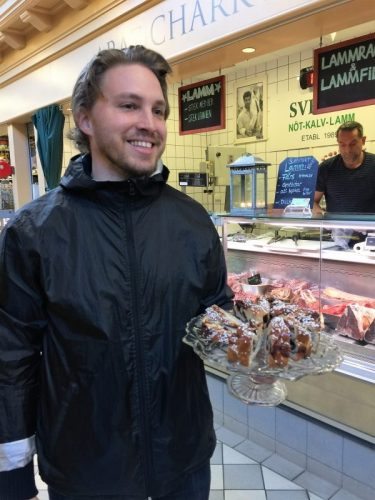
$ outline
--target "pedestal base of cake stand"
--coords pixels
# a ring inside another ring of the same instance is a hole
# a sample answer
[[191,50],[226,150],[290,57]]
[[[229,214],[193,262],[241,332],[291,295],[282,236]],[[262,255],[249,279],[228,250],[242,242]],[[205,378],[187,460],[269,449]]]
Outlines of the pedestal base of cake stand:
[[276,377],[259,374],[232,373],[227,380],[228,391],[245,403],[266,406],[275,406],[281,403],[286,399],[287,391],[285,384]]

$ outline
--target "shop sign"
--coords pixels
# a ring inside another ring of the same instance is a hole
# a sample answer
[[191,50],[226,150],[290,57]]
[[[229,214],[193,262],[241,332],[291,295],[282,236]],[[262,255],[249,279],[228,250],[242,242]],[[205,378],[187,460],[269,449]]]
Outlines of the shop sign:
[[347,41],[314,50],[314,77],[313,110],[314,114],[368,105],[375,104],[375,33]]
[[303,91],[299,89],[296,82],[296,88],[280,94],[273,92],[269,92],[268,141],[267,147],[269,151],[276,151],[319,147],[328,146],[337,147],[336,131],[341,124],[347,121],[358,121],[363,125],[365,132],[369,133],[373,127],[374,106],[356,107],[352,109],[345,109],[317,115],[313,114],[313,101],[310,90]]
[[158,4],[153,10],[158,14],[152,19],[152,9],[145,14],[146,21],[151,20],[150,24],[146,22],[145,26],[149,26],[148,33],[150,43],[162,50],[164,55],[177,50],[191,50],[208,42],[212,43],[214,40],[242,29],[247,29],[275,17],[283,15],[306,6],[310,7],[314,4],[318,4],[320,0],[267,0],[266,9],[264,0],[199,0],[185,1],[167,0]]
[[[187,2],[183,0],[163,0],[139,15],[129,19],[123,24],[113,29],[100,38],[100,48],[122,48],[135,43],[141,43],[160,52],[169,59],[200,47],[242,30],[247,30],[261,23],[284,15],[308,6],[310,8],[315,4],[319,4],[321,0],[267,0],[267,8],[265,8],[265,0],[192,0]],[[124,10],[128,2],[124,2]]]
[[179,122],[179,129],[180,135],[209,131],[225,128],[225,79],[223,75],[217,77],[181,87],[178,90]]

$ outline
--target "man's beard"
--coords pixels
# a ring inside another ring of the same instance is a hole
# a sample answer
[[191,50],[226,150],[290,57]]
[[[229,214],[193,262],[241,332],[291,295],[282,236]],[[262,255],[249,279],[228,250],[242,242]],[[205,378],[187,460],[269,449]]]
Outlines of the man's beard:
[[146,177],[151,175],[156,170],[158,161],[161,156],[157,157],[154,162],[148,165],[141,161],[136,159],[132,160],[127,158],[125,153],[121,152],[116,152],[115,148],[111,147],[110,143],[103,144],[103,142],[100,146],[102,154],[107,158],[114,168],[116,170],[124,174],[126,178],[133,177]]

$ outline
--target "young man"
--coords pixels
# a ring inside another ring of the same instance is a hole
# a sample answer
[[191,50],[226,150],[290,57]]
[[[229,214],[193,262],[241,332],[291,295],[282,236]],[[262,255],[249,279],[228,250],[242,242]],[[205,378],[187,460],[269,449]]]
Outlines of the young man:
[[231,307],[232,294],[226,283],[226,267],[219,237],[204,208],[187,196],[167,185],[168,170],[160,160],[166,144],[166,121],[169,111],[166,77],[170,70],[168,63],[158,54],[141,46],[132,46],[124,51],[108,50],[100,52],[80,74],[73,92],[72,107],[76,126],[74,137],[83,154],[73,158],[59,187],[22,208],[8,224],[1,236],[0,289],[0,494],[1,500],[24,500],[37,494],[33,480],[32,457],[37,452],[41,477],[48,484],[50,500],[120,500],[141,499],[208,500],[210,486],[209,460],[215,448],[215,437],[203,363],[182,340],[188,320],[215,303],[224,307]]
[[319,167],[314,200],[314,211],[318,213],[322,211],[320,204],[321,198],[325,195],[326,207],[327,212],[346,212],[375,213],[375,155],[364,151],[366,138],[363,133],[363,126],[359,123],[354,121],[342,124],[336,132],[339,154],[324,161]]

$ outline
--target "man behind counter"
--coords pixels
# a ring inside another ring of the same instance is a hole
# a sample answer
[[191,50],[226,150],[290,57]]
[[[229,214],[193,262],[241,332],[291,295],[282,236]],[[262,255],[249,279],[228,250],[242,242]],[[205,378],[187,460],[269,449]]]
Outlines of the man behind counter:
[[314,199],[314,213],[322,213],[320,202],[324,194],[327,212],[375,213],[375,155],[363,150],[366,138],[363,134],[363,127],[359,122],[352,121],[344,123],[337,129],[336,136],[339,150],[338,154],[322,162],[319,168]]

